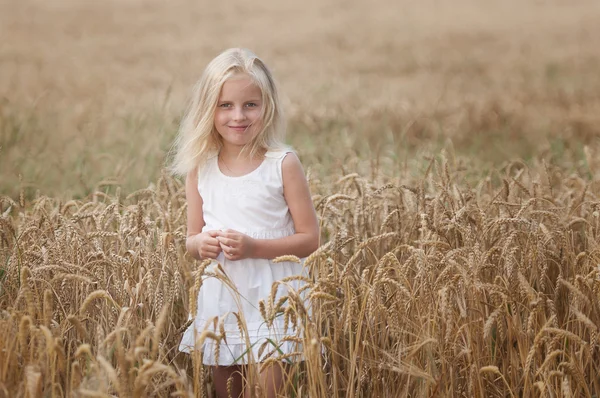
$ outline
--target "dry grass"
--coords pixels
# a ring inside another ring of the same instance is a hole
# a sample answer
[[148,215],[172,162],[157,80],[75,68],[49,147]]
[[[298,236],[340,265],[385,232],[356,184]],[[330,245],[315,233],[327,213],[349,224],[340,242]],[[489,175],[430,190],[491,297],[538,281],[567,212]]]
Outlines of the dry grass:
[[[520,163],[511,164],[473,187],[466,186],[452,154],[443,155],[418,179],[403,175],[378,186],[357,174],[346,175],[325,186],[315,179],[311,183],[325,244],[305,261],[312,274],[306,301],[291,290],[285,302],[269,300],[261,307],[266,321],[279,314],[285,317],[307,361],[293,368],[287,393],[296,396],[593,396],[600,393],[598,327],[600,323],[599,275],[600,184],[574,175],[557,177],[561,170],[549,165],[529,168]],[[210,376],[197,360],[191,360],[176,350],[202,275],[210,275],[205,266],[195,264],[183,254],[185,199],[181,183],[162,177],[154,188],[136,192],[127,197],[96,194],[91,201],[60,202],[43,196],[22,205],[3,197],[0,236],[1,306],[0,396],[98,396],[104,394],[122,396],[211,396]],[[204,333],[204,338],[222,339],[222,334]],[[600,172],[597,160],[593,172]]]
[[[599,396],[600,248],[599,76],[600,6],[594,1],[500,2],[395,2],[347,4],[339,1],[265,2],[255,4],[137,1],[0,1],[0,38],[0,83],[0,397],[212,396],[212,380],[198,359],[176,351],[207,267],[184,256],[185,204],[182,183],[160,174],[190,86],[205,63],[223,48],[240,44],[254,49],[272,65],[286,95],[291,141],[306,165],[322,232],[322,247],[305,261],[312,274],[306,299],[292,290],[285,301],[268,300],[260,306],[266,321],[282,315],[292,331],[290,341],[301,343],[305,362],[290,369],[289,396],[320,397],[541,396],[539,397]],[[205,339],[223,339],[222,333],[203,333]]]

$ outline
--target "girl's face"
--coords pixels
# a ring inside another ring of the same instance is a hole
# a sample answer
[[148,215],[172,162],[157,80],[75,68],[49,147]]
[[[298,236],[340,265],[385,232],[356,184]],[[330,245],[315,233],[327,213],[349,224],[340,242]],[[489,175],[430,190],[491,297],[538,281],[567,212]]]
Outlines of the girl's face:
[[223,84],[218,101],[214,119],[215,127],[222,139],[224,146],[233,149],[237,147],[241,148],[252,141],[262,127],[262,122],[261,118],[262,110],[262,94],[260,90],[246,74],[239,74],[229,79]]

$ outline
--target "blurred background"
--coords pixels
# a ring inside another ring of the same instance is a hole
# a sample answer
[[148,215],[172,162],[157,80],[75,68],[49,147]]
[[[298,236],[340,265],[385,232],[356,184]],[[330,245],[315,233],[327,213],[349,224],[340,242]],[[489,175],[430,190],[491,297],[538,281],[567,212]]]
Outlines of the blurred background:
[[117,184],[127,191],[146,187],[161,174],[192,87],[208,61],[226,48],[237,46],[253,49],[272,69],[283,93],[289,123],[287,141],[296,147],[312,177],[325,179],[353,171],[396,177],[406,173],[419,173],[428,158],[444,148],[463,162],[466,176],[477,176],[514,159],[543,159],[585,174],[594,155],[600,129],[600,3],[593,0],[569,1],[382,0],[377,2],[326,0],[241,2],[128,0],[94,2],[81,0],[0,0],[0,195],[16,196],[21,190],[32,197],[36,192],[63,197],[82,197]]

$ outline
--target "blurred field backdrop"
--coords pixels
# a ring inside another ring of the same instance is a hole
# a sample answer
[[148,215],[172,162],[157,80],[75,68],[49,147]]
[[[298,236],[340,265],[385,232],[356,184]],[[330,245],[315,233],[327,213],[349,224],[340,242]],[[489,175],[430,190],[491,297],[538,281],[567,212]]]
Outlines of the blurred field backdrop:
[[249,46],[271,66],[281,86],[289,119],[288,142],[296,147],[306,167],[322,227],[323,247],[306,261],[313,273],[309,303],[291,292],[286,302],[264,304],[264,317],[285,316],[303,346],[306,362],[292,368],[288,396],[428,397],[433,396],[598,396],[600,301],[600,183],[600,4],[595,1],[404,1],[356,2],[307,0],[302,2],[80,1],[0,1],[0,396],[212,396],[211,377],[198,363],[175,351],[205,268],[184,256],[185,206],[181,182],[161,172],[192,86],[208,61],[226,47]]

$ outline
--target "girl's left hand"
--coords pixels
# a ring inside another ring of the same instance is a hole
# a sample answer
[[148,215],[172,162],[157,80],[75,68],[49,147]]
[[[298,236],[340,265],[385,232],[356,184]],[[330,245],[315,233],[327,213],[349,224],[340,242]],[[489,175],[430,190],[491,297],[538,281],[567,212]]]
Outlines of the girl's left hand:
[[245,259],[246,258],[251,258],[254,248],[254,239],[247,235],[231,229],[228,229],[224,231],[218,231],[216,239],[217,238],[223,251],[225,258],[232,261]]

